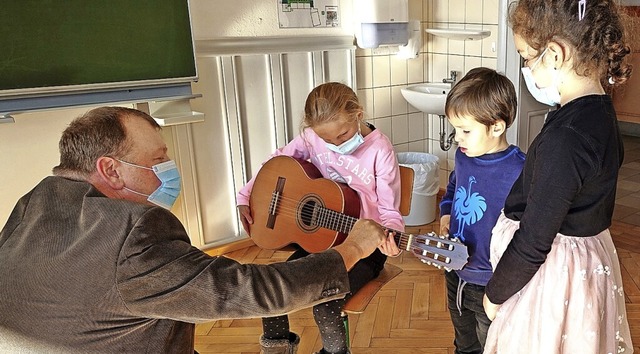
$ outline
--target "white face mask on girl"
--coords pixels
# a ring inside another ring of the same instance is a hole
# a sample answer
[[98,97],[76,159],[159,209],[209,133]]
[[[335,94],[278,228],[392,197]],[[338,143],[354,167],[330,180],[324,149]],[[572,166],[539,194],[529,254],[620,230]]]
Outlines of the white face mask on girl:
[[350,155],[359,147],[364,143],[364,138],[361,133],[359,129],[354,135],[353,137],[338,146],[330,143],[326,143],[326,146],[328,149],[343,155]]
[[557,87],[557,83],[559,80],[559,75],[558,70],[553,69],[553,80],[551,85],[540,89],[536,84],[532,74],[533,69],[537,66],[548,49],[547,47],[538,58],[531,68],[525,66],[521,68],[522,73],[527,87],[532,96],[539,102],[551,106],[555,106],[560,103],[560,94]]

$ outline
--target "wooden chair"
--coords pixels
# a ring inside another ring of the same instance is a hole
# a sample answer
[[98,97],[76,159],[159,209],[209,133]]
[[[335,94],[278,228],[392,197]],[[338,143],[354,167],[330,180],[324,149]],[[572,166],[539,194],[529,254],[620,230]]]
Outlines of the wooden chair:
[[[379,290],[386,284],[402,272],[401,268],[387,262],[378,277],[369,282],[354,294],[346,303],[342,310],[345,325],[347,332],[347,344],[349,348],[350,346],[348,318],[348,314],[358,314],[362,313]],[[400,207],[399,209],[402,216],[407,216],[410,211],[414,177],[414,170],[408,167],[400,166],[401,188]]]

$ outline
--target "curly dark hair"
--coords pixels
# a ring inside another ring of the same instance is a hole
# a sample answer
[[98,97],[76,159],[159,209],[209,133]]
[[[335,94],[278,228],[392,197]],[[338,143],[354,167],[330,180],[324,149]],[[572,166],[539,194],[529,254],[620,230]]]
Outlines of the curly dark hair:
[[563,46],[568,46],[572,48],[574,68],[578,75],[587,76],[597,76],[603,84],[608,81],[617,84],[622,84],[630,77],[632,68],[628,61],[631,50],[628,41],[625,25],[626,16],[614,0],[587,0],[583,19],[579,19],[578,0],[520,0],[511,7],[509,13],[509,21],[514,33],[520,35],[530,47],[540,52],[549,42],[554,41]]

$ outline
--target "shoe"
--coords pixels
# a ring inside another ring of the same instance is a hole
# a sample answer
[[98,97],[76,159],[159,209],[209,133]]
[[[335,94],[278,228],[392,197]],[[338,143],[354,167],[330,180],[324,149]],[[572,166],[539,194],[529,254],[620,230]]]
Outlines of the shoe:
[[296,354],[298,345],[300,341],[300,337],[294,333],[290,333],[290,339],[266,339],[261,334],[259,341],[261,349],[260,354]]
[[[328,352],[327,352],[323,347],[319,352],[315,352],[314,354],[333,354]],[[350,354],[350,350],[347,350],[345,354]]]

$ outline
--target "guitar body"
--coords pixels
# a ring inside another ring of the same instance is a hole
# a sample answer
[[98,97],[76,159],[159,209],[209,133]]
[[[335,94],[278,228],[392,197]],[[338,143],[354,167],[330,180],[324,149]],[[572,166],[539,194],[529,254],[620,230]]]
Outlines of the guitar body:
[[279,249],[294,242],[310,253],[323,251],[344,241],[349,230],[342,232],[320,226],[322,221],[318,215],[317,209],[329,209],[358,219],[360,211],[360,202],[357,193],[346,185],[324,178],[319,171],[312,163],[287,156],[277,156],[266,162],[259,171],[254,183],[250,198],[250,207],[254,222],[251,226],[250,236],[259,247],[266,249]]

